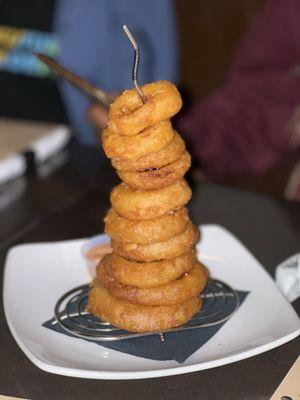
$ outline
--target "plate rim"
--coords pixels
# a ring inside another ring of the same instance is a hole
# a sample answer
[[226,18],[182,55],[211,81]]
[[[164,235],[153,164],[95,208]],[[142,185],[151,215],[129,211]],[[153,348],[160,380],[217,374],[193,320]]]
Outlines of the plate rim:
[[[246,359],[273,349],[282,345],[300,336],[300,319],[291,304],[282,296],[287,303],[292,308],[299,320],[299,328],[288,334],[273,341],[242,352],[214,360],[186,365],[181,365],[168,368],[158,369],[152,369],[140,371],[136,370],[130,371],[116,371],[104,370],[100,371],[90,370],[54,365],[43,360],[38,357],[29,350],[16,331],[9,315],[6,292],[7,261],[11,253],[18,248],[32,245],[55,244],[87,240],[88,238],[66,240],[51,242],[45,242],[27,243],[14,246],[8,252],[6,257],[3,278],[3,302],[4,314],[10,331],[15,341],[26,356],[34,365],[43,370],[54,374],[77,378],[111,380],[127,380],[156,378],[168,376],[172,376],[209,369],[237,362]],[[218,224],[204,224],[200,227],[213,227],[221,230],[228,234],[254,258],[262,269],[268,275],[268,279],[272,279],[270,275],[247,247],[229,230]],[[99,236],[107,236],[104,234],[99,234]]]
[[281,338],[267,344],[259,346],[250,350],[230,356],[221,358],[217,360],[198,363],[186,366],[182,365],[174,367],[162,369],[156,369],[145,371],[139,371],[135,370],[131,371],[116,371],[104,370],[100,371],[77,369],[79,368],[64,367],[53,365],[42,360],[37,357],[32,353],[28,349],[17,334],[5,312],[9,328],[16,342],[27,357],[33,364],[42,370],[58,375],[60,375],[77,378],[101,380],[125,380],[144,379],[157,378],[169,376],[173,376],[187,373],[210,369],[244,360],[273,349],[282,345],[294,339],[300,335],[299,329]]

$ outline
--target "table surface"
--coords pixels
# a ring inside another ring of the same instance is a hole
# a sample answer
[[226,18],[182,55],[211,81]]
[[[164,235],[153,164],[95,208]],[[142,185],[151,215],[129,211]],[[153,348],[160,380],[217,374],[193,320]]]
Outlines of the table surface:
[[[108,381],[79,379],[55,375],[40,370],[30,362],[16,344],[10,333],[5,320],[1,298],[0,317],[0,394],[39,400],[67,399],[123,399],[202,399],[235,399],[252,400],[269,399],[282,379],[298,356],[300,345],[300,337],[280,347],[255,357],[232,364],[204,371],[170,377],[130,381]],[[103,231],[103,218],[109,206],[109,192],[117,181],[115,174],[101,153],[93,149],[83,148],[73,143],[70,147],[42,166],[30,169],[28,174],[24,178],[16,180],[0,190],[0,264],[3,268],[7,251],[12,246],[19,243],[42,241],[53,241],[91,236]],[[191,182],[193,190],[193,197],[190,203],[190,215],[195,224],[214,223],[222,225],[228,229],[242,241],[272,275],[277,264],[300,250],[300,204],[292,203],[258,194],[208,183],[202,184]],[[300,315],[300,303],[299,299],[292,304]]]

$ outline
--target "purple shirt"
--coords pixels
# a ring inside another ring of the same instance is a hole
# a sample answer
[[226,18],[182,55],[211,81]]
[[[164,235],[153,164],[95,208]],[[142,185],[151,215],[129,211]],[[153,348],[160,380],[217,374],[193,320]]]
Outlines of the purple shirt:
[[245,175],[261,175],[279,163],[293,152],[289,145],[291,133],[287,127],[287,123],[300,102],[300,73],[297,74],[295,68],[300,67],[300,0],[267,0],[238,49],[226,80],[221,88],[210,98],[197,104],[179,120],[179,127],[191,146],[191,151],[205,173],[210,177],[219,181],[224,181],[229,178]]

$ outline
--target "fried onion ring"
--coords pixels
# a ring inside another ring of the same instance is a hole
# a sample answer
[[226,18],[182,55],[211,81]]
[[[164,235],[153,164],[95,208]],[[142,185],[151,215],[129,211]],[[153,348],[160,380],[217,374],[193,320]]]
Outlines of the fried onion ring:
[[126,160],[131,160],[139,158],[160,150],[167,146],[174,138],[174,131],[171,125],[170,121],[163,121],[149,127],[139,134],[134,136],[122,136],[112,131],[108,128],[104,129],[101,136],[103,148],[105,153],[108,158],[120,158]]
[[110,275],[116,280],[124,285],[135,286],[141,288],[149,288],[167,284],[178,278],[185,273],[191,270],[196,261],[195,251],[191,251],[175,258],[148,263],[142,263],[129,260],[117,255],[116,253],[112,253],[104,258],[103,261]]
[[110,294],[105,288],[103,288],[98,280],[94,280],[93,285],[90,291],[87,309],[90,313],[104,321],[109,322],[118,328],[133,332],[149,332],[164,331],[182,325],[192,318],[198,311],[202,303],[200,299],[196,297],[190,299],[184,303],[178,305],[164,306],[147,306],[130,303],[130,302],[118,299]]
[[152,169],[161,168],[167,165],[172,163],[177,160],[181,157],[185,150],[185,144],[183,140],[179,134],[176,131],[174,137],[170,144],[169,144],[157,152],[149,154],[140,158],[133,160],[126,160],[115,158],[111,159],[113,167],[120,171],[142,171]]
[[134,243],[122,243],[111,240],[111,245],[114,251],[119,255],[132,260],[144,262],[150,262],[173,258],[190,251],[198,240],[199,236],[199,231],[196,226],[189,222],[185,230],[181,233],[166,240],[166,241],[143,245]]
[[187,208],[183,208],[177,211],[173,211],[162,216],[161,217],[148,220],[131,220],[121,217],[112,207],[108,212],[104,220],[105,224],[105,231],[114,241],[121,242],[125,242],[141,244],[147,244],[164,241],[171,237],[184,231],[189,220]]
[[161,188],[169,185],[182,178],[190,167],[191,163],[191,157],[189,153],[185,152],[180,159],[159,169],[149,170],[138,172],[135,171],[131,172],[127,172],[117,171],[120,179],[135,189],[148,190]]
[[143,104],[135,88],[130,90],[126,90],[110,105],[108,128],[120,135],[131,136],[136,135],[148,127],[165,120],[169,119],[179,111],[182,105],[181,97],[175,85],[166,81],[160,81],[144,85],[141,89],[146,97],[146,103]]
[[124,285],[116,281],[108,272],[104,262],[100,262],[97,267],[97,277],[105,288],[114,296],[122,300],[125,300],[137,304],[154,306],[179,304],[199,295],[199,294],[205,287],[207,279],[207,269],[198,262],[197,262],[189,273],[186,274],[170,283],[152,288],[140,288],[133,286]]
[[191,190],[185,180],[182,179],[169,186],[155,190],[144,191],[133,189],[124,183],[122,183],[114,188],[111,193],[111,202],[113,207],[119,214],[125,218],[136,220],[146,220],[156,218],[173,210],[181,209],[189,200],[191,196]]

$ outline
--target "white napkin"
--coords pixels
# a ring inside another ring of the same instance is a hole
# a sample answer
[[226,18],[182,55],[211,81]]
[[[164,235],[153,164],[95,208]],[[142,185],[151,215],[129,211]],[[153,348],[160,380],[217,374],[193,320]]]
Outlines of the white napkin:
[[50,123],[46,123],[9,119],[0,117],[0,185],[22,175],[26,170],[26,162],[23,153],[27,151],[33,151],[35,155],[35,160],[39,165],[59,152],[69,141],[71,134],[67,126]]
[[[25,160],[23,156],[18,154],[10,154],[1,159],[0,157],[0,185],[19,176],[24,174],[26,169],[26,164]],[[0,156],[1,154],[1,148],[0,150]]]
[[47,134],[43,136],[36,139],[30,144],[29,149],[33,151],[35,155],[35,160],[39,163],[43,162],[48,159],[55,154],[60,150],[67,144],[70,139],[71,135],[69,128],[63,125],[58,125],[53,127],[51,131]]
[[275,273],[275,279],[277,285],[289,302],[292,302],[297,299],[300,295],[300,253],[289,258],[281,264],[277,266]]

